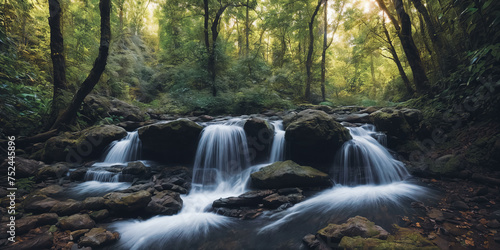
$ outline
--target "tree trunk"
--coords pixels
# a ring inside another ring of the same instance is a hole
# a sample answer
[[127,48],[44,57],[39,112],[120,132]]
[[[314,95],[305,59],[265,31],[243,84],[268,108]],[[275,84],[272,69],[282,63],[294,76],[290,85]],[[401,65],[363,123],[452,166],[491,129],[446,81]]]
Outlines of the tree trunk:
[[246,47],[245,56],[248,56],[249,54],[249,34],[250,30],[249,29],[249,0],[247,0],[246,13],[245,29]]
[[71,124],[75,119],[78,111],[84,99],[93,89],[98,82],[104,70],[106,65],[111,37],[110,20],[111,3],[110,0],[100,0],[99,7],[100,8],[101,24],[100,22],[101,30],[99,53],[89,74],[73,98],[69,106],[57,119],[51,128],[52,129],[57,129],[64,125]]
[[61,30],[61,25],[62,9],[59,0],[49,0],[49,9],[50,15],[49,19],[50,33],[50,41],[51,57],[53,65],[53,96],[50,119],[50,122],[54,122],[59,115],[61,111],[66,105],[64,102],[63,94],[64,90],[67,90],[66,77],[66,67],[64,53],[64,42]]
[[326,79],[326,51],[328,47],[327,42],[328,22],[327,14],[328,0],[324,0],[324,21],[323,48],[322,52],[321,71],[321,86],[322,102],[326,101],[325,85]]
[[388,48],[393,58],[392,57],[393,60],[396,64],[401,77],[406,87],[407,91],[409,95],[413,95],[414,91],[406,74],[399,58],[397,54],[396,50],[393,45],[392,40],[388,31],[385,25],[385,21],[383,20],[382,20],[383,29],[389,46]]
[[316,16],[323,1],[324,0],[318,0],[318,3],[311,17],[311,20],[308,25],[309,31],[309,43],[307,56],[306,63],[306,72],[307,76],[306,83],[305,96],[305,100],[310,101],[311,96],[311,92],[312,74],[312,58],[314,50],[314,32],[313,34],[314,26],[314,21]]
[[207,52],[210,52],[209,32],[209,11],[208,0],[204,0],[204,35],[205,45]]
[[404,9],[402,0],[393,0],[396,8],[397,13],[401,22],[401,29],[399,33],[398,33],[404,50],[409,64],[412,69],[414,82],[417,92],[421,94],[428,92],[428,79],[421,60],[418,49],[415,44],[412,37],[411,28],[411,21],[409,16]]

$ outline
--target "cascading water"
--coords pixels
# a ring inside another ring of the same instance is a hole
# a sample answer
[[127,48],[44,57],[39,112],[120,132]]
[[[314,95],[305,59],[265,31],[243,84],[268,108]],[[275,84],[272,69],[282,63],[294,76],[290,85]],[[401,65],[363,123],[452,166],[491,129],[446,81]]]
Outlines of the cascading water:
[[132,132],[128,132],[126,137],[118,141],[115,141],[110,144],[109,148],[106,153],[106,156],[103,162],[106,163],[122,163],[134,161],[140,159],[141,153],[141,142],[138,135],[137,131]]
[[271,123],[274,127],[275,131],[275,133],[271,149],[270,158],[270,162],[272,163],[278,161],[283,161],[284,159],[285,151],[284,153],[285,137],[285,132],[283,128],[283,122],[281,121],[275,121]]
[[104,161],[96,163],[87,171],[84,177],[84,182],[72,188],[71,190],[75,195],[83,197],[90,195],[97,195],[128,188],[130,185],[122,174],[121,169],[128,162],[140,159],[141,151],[141,143],[137,131],[132,132],[128,132],[126,137],[120,140],[111,143],[105,153]]
[[363,184],[387,184],[398,181],[401,181],[410,176],[403,163],[393,158],[389,151],[374,138],[383,139],[385,135],[376,132],[374,125],[364,125],[361,127],[349,127],[349,129],[352,139],[344,144],[339,152],[337,153],[332,175],[337,184],[347,185],[351,186]]

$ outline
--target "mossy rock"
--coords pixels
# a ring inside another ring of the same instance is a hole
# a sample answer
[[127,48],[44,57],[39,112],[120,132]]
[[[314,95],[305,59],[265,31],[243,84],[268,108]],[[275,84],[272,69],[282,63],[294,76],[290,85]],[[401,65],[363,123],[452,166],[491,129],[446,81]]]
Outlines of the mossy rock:
[[143,152],[145,157],[150,157],[164,162],[175,163],[193,163],[199,138],[203,128],[196,123],[187,119],[180,119],[171,122],[154,124],[142,127],[138,131],[144,150]]
[[263,119],[257,118],[249,118],[245,123],[243,128],[245,132],[247,139],[249,152],[252,157],[252,164],[256,164],[261,163],[268,162],[268,159],[271,148],[274,135],[274,127],[267,121]]
[[373,222],[364,217],[360,216],[356,216],[348,219],[346,223],[342,224],[330,224],[326,227],[318,231],[317,235],[326,242],[339,243],[343,238],[348,237],[375,238],[384,240],[388,238],[389,233],[381,227],[377,225]]
[[301,166],[291,160],[281,162],[276,162],[270,165],[260,169],[260,170],[251,174],[252,185],[258,188],[265,189],[274,189],[294,187],[324,187],[331,186],[332,184],[328,175],[314,168],[306,166]]
[[307,109],[298,113],[292,113],[284,117],[283,124],[286,129],[285,136],[286,142],[288,147],[287,152],[291,159],[301,165],[305,165],[314,167],[324,171],[328,170],[338,149],[340,149],[343,143],[351,139],[349,131],[337,122],[324,111]]

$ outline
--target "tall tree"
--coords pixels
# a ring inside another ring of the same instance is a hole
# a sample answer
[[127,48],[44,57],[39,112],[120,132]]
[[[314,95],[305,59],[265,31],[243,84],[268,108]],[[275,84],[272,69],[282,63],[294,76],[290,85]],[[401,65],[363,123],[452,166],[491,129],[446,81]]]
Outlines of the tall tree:
[[413,81],[416,88],[417,92],[422,94],[428,92],[428,79],[420,57],[418,48],[416,46],[412,37],[411,28],[411,21],[409,15],[405,11],[404,6],[402,0],[393,0],[394,5],[398,16],[399,17],[399,21],[394,17],[387,7],[383,0],[376,0],[379,6],[387,15],[393,24],[395,28],[408,61],[413,73]]
[[99,53],[90,72],[87,77],[81,85],[68,107],[58,116],[51,128],[51,130],[62,128],[61,126],[70,124],[74,121],[84,99],[93,89],[98,82],[104,70],[106,65],[111,37],[110,20],[111,4],[111,0],[100,0],[99,5],[101,20],[100,25],[101,31]]
[[66,64],[64,54],[64,41],[61,29],[62,8],[59,0],[49,0],[49,11],[50,15],[49,19],[50,33],[50,42],[51,56],[53,67],[53,98],[52,102],[50,122],[53,122],[59,115],[61,111],[66,105],[64,98],[64,91],[68,89],[66,82]]
[[307,56],[306,63],[306,72],[307,76],[306,80],[305,99],[309,101],[311,97],[311,93],[312,73],[312,58],[314,50],[314,24],[315,18],[323,2],[327,1],[325,0],[318,0],[318,2],[309,22],[308,26],[309,30],[309,43]]

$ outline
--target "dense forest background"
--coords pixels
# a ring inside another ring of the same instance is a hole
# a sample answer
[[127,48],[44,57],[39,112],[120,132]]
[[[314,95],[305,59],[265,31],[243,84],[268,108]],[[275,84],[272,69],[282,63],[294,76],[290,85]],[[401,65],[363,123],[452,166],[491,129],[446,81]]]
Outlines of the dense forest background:
[[[112,2],[111,19],[111,44],[106,68],[94,90],[95,94],[119,98],[142,108],[164,113],[185,115],[194,113],[217,114],[244,114],[261,112],[267,109],[288,109],[307,103],[329,105],[390,106],[410,99],[414,104],[439,97],[447,105],[465,102],[471,98],[486,100],[483,96],[493,94],[499,78],[500,40],[500,2],[493,0],[392,0],[245,0],[241,1],[223,0],[117,0]],[[50,125],[54,83],[50,47],[49,2],[40,0],[2,0],[0,18],[0,118],[2,137],[6,134],[34,135]],[[67,87],[63,96],[70,100],[87,76],[99,51],[100,27],[99,0],[59,0],[62,10],[60,26],[64,41],[65,74]],[[104,122],[120,121],[121,117],[108,117]],[[86,126],[85,120],[78,119],[79,126]]]

